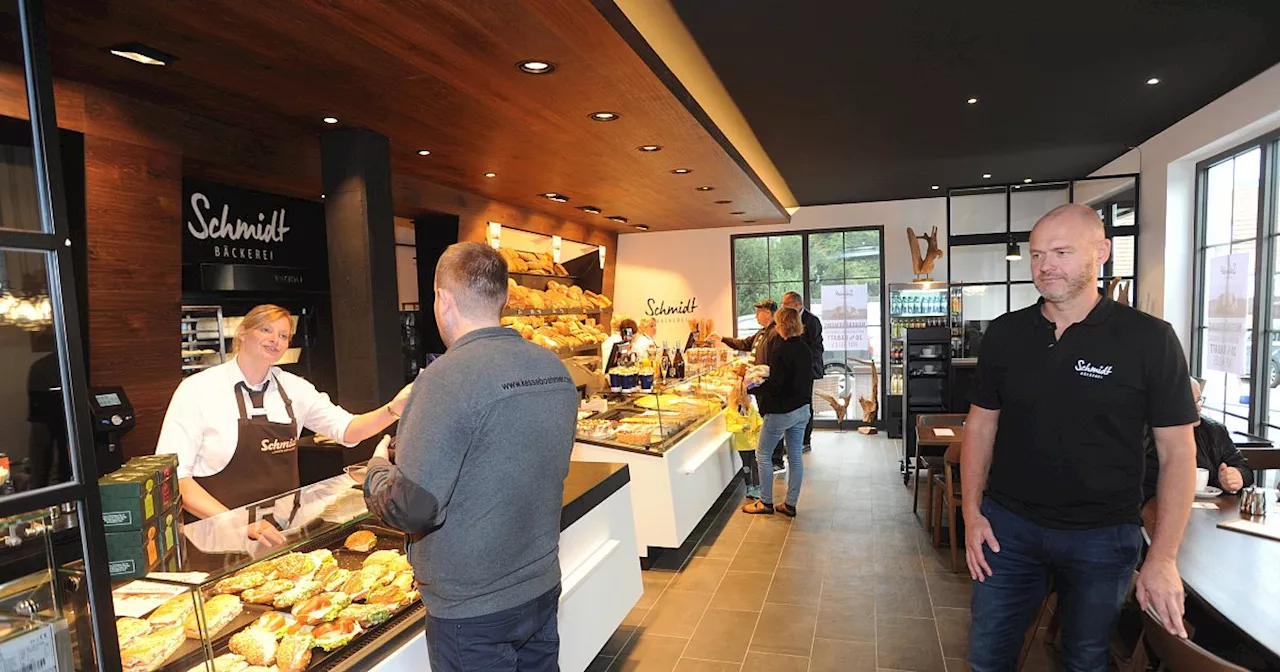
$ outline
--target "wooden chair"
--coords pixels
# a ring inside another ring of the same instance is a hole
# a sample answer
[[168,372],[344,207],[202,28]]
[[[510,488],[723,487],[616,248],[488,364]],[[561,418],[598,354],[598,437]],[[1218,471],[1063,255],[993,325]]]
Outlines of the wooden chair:
[[[942,469],[942,461],[940,455],[922,456],[919,443],[920,429],[924,427],[962,427],[967,416],[963,414],[921,414],[916,416],[916,430],[915,465],[916,479],[913,501],[913,513],[918,512],[918,498],[920,486],[919,473],[921,469],[920,463],[924,462],[927,501],[931,503],[933,499],[934,479]],[[932,515],[932,506],[927,506],[925,525],[927,531],[932,530],[935,522]]]
[[949,531],[949,537],[952,572],[960,572],[961,566],[958,550],[957,527],[957,511],[962,507],[962,498],[959,467],[960,463],[962,444],[950,444],[943,456],[941,473],[935,476],[933,485],[930,489],[930,507],[933,511],[932,519],[937,522],[933,527],[933,541],[935,549],[941,545],[941,522],[945,506]]
[[[1143,613],[1143,638],[1161,662],[1156,672],[1247,672],[1247,668],[1241,667],[1219,657],[1193,642],[1170,634],[1148,614]],[[1140,640],[1138,649],[1141,653],[1134,658],[1143,658],[1140,668],[1137,659],[1131,669],[1146,669],[1145,650]]]

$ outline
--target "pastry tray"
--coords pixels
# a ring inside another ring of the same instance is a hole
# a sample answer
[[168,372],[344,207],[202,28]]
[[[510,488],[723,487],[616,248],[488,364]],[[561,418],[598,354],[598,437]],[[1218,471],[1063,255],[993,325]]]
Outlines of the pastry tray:
[[[378,641],[383,635],[401,630],[407,623],[425,614],[425,607],[419,601],[396,610],[387,621],[363,632],[346,645],[329,652],[314,647],[312,661],[307,668],[308,672],[331,670],[346,660],[357,656],[363,648]],[[339,567],[354,571],[359,570],[365,557],[371,552],[357,552],[346,549],[342,545],[348,535],[360,530],[372,531],[377,538],[376,550],[404,550],[403,534],[373,522],[364,522],[353,527],[338,530],[317,539],[311,544],[294,550],[305,553],[323,548],[331,549]],[[213,658],[230,652],[229,643],[231,636],[254,622],[265,613],[276,610],[270,605],[246,604],[242,612],[226,626],[210,637]],[[203,641],[188,638],[160,669],[164,671],[187,672],[193,668],[204,670],[205,655]]]

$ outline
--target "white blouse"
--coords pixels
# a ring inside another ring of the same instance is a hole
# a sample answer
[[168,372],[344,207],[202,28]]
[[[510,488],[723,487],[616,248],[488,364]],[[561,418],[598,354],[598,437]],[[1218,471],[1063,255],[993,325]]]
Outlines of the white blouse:
[[[175,391],[165,416],[156,450],[157,454],[173,453],[178,456],[178,478],[205,477],[219,473],[229,464],[238,443],[239,408],[235,396],[237,383],[244,382],[251,387],[233,358],[225,363],[202,371],[183,380]],[[263,400],[263,408],[269,421],[287,424],[290,418],[278,389],[282,386],[291,401],[299,435],[303,427],[328,436],[348,447],[357,444],[341,442],[348,426],[355,416],[332,402],[328,394],[319,391],[308,380],[272,366]],[[255,410],[246,392],[244,396],[246,410],[253,418]]]

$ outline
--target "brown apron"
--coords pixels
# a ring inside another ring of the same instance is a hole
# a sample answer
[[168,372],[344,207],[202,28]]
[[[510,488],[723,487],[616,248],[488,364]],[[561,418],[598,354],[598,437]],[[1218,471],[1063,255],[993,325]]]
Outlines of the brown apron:
[[[276,378],[272,376],[283,401],[290,420],[289,424],[270,422],[265,412],[263,399],[266,393],[251,391],[243,381],[237,384],[234,391],[239,409],[238,438],[236,449],[230,461],[222,471],[207,477],[195,477],[196,482],[230,510],[299,488],[299,478],[297,456],[297,421],[289,397]],[[248,414],[242,391],[248,392],[254,408],[261,411],[252,417]]]

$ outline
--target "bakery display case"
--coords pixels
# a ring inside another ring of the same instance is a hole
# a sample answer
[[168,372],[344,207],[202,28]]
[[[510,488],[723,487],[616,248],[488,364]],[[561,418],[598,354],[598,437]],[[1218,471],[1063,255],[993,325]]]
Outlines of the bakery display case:
[[[286,671],[366,669],[366,653],[421,631],[424,611],[405,552],[405,535],[386,527],[368,513],[358,482],[359,469],[182,527],[175,561],[138,579],[113,581],[112,598],[116,614],[116,633],[124,671],[133,672],[242,669],[252,664]],[[62,570],[69,577],[66,603],[73,614],[85,606],[85,597],[75,576],[83,571],[83,564],[73,562]],[[264,530],[251,540],[249,530]]]
[[583,402],[580,408],[576,436],[578,441],[617,449],[655,454],[663,453],[722,411],[732,389],[741,379],[740,362],[729,350],[708,348],[722,353],[695,354],[695,349],[689,350],[692,374],[680,380],[656,380],[650,373],[641,378],[638,372],[643,366],[610,371],[607,392]]
[[[74,614],[63,608],[56,569],[68,546],[74,556],[79,536],[53,515],[53,511],[42,510],[0,518],[0,534],[5,538],[0,548],[0,670],[69,670],[92,665],[92,628],[88,619],[76,619]],[[76,664],[72,650],[89,657]],[[78,647],[73,644],[73,632],[85,643]]]

